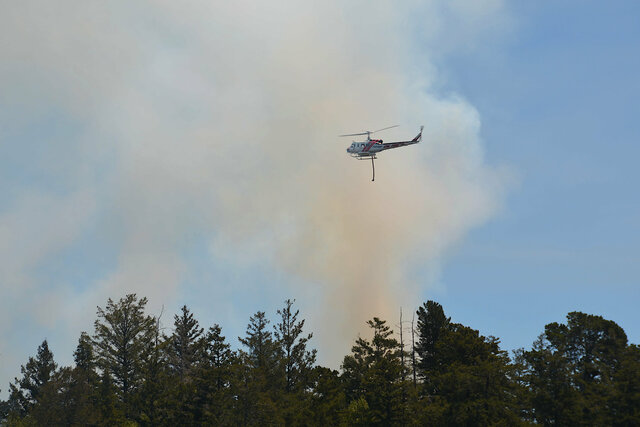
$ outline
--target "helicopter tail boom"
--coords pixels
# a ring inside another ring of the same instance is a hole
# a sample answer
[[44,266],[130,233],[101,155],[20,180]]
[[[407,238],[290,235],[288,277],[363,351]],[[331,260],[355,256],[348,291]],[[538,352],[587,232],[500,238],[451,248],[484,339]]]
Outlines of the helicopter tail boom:
[[400,141],[387,143],[383,143],[383,150],[391,149],[418,143],[421,141],[422,137],[423,126],[421,126],[419,134],[411,140],[409,141]]

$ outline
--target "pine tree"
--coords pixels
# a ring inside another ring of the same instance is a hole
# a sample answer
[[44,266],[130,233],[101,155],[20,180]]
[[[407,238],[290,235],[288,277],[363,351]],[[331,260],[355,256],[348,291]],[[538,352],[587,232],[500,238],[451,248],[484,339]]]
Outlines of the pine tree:
[[8,421],[9,413],[10,410],[8,401],[0,400],[0,425],[6,425]]
[[235,405],[231,389],[232,370],[235,359],[235,355],[226,341],[220,326],[216,324],[209,328],[204,338],[204,361],[199,370],[199,374],[197,378],[197,401],[198,407],[202,408],[202,419],[205,424],[212,425],[227,425],[231,423],[232,414],[230,409]]
[[222,333],[221,327],[217,324],[212,327],[210,327],[205,337],[205,360],[206,366],[215,369],[220,369],[219,374],[214,377],[215,381],[214,382],[215,388],[219,390],[226,386],[228,380],[224,373],[224,369],[228,368],[233,361],[234,354]]
[[316,349],[307,350],[307,343],[312,338],[312,334],[302,335],[305,319],[298,321],[299,310],[292,311],[293,301],[287,299],[283,308],[277,311],[281,319],[274,327],[274,336],[281,355],[281,367],[280,371],[284,373],[284,411],[285,425],[300,424],[304,416],[309,417],[309,400],[305,390],[311,383],[311,373],[316,357]]
[[477,330],[450,321],[439,304],[429,301],[418,310],[417,345],[417,387],[411,387],[412,378],[405,376],[402,350],[385,321],[375,317],[367,323],[373,336],[369,339],[360,337],[342,363],[342,373],[315,365],[315,350],[307,349],[312,335],[304,333],[304,322],[290,300],[286,300],[272,331],[263,311],[251,317],[244,337],[239,338],[244,348],[233,353],[218,324],[205,333],[185,306],[175,319],[175,332],[168,338],[160,334],[160,319],[143,314],[146,301],[130,294],[116,303],[109,299],[105,310],[99,308],[93,338],[83,332],[73,353],[75,366],[58,368],[46,340],[38,348],[37,354],[21,367],[21,376],[10,385],[9,401],[0,402],[0,425],[366,425],[519,425],[527,422],[546,425],[601,425],[624,426],[640,425],[640,346],[628,345],[625,331],[614,322],[579,312],[568,313],[566,324],[550,323],[529,351],[517,350],[512,363],[495,338],[482,336]]
[[75,367],[63,373],[58,380],[64,384],[58,386],[66,396],[63,399],[67,405],[65,409],[66,420],[66,424],[75,425],[94,425],[99,422],[98,401],[98,383],[99,379],[95,369],[95,359],[92,342],[90,337],[86,332],[82,332],[77,345],[74,355]]
[[[545,331],[534,344],[531,351],[524,352],[523,356],[527,366],[526,379],[532,394],[533,420],[542,423],[579,425],[584,424],[611,425],[627,415],[623,406],[617,406],[621,401],[617,389],[616,382],[621,380],[619,372],[630,365],[625,366],[628,354],[627,338],[622,328],[613,322],[597,316],[576,312],[567,314],[567,324],[552,323],[545,326]],[[632,369],[627,373],[633,376]]]
[[202,418],[202,408],[198,405],[197,398],[198,391],[196,381],[204,361],[204,353],[203,330],[186,305],[181,308],[181,315],[174,315],[174,329],[172,335],[165,338],[169,374],[173,380],[170,386],[171,396],[169,400],[171,408],[169,418],[172,424],[181,425],[191,425]]
[[422,389],[417,402],[420,413],[417,418],[420,423],[428,423],[451,425],[486,425],[502,421],[511,424],[519,424],[520,408],[516,399],[518,395],[518,385],[515,379],[515,366],[511,364],[507,354],[499,348],[499,341],[494,338],[481,336],[478,331],[462,325],[453,323],[445,315],[441,305],[429,300],[418,311],[418,341],[416,350],[420,358],[418,365],[420,376],[423,380]]
[[491,425],[501,422],[511,425],[519,424],[520,408],[516,399],[518,387],[514,380],[515,370],[506,352],[499,348],[499,342],[496,338],[481,336],[477,330],[458,324],[450,323],[441,335],[435,346],[433,357],[434,367],[425,372],[430,381],[426,385],[426,392],[433,405],[427,408],[426,417],[433,419],[435,413],[442,415],[441,421],[449,425]]
[[[401,421],[402,411],[401,381],[403,368],[400,354],[401,350],[398,341],[391,337],[392,332],[384,320],[375,317],[366,323],[373,331],[373,337],[371,341],[359,337],[352,349],[353,354],[345,357],[342,365],[347,397],[351,406],[356,405],[359,411],[364,407],[362,400],[366,401],[367,425],[390,425]],[[362,419],[362,414],[358,412],[357,418]]]
[[298,321],[299,310],[292,312],[291,308],[294,302],[287,298],[284,308],[276,312],[281,318],[280,322],[274,326],[274,336],[282,354],[282,358],[284,366],[285,380],[285,391],[289,393],[305,387],[309,380],[309,374],[315,362],[317,350],[307,350],[307,343],[312,337],[311,333],[305,336],[302,335],[305,320]]
[[81,335],[79,339],[78,344],[74,353],[74,361],[77,369],[81,369],[85,371],[93,371],[95,368],[95,356],[93,348],[93,343],[89,335],[85,332],[81,332]]
[[245,338],[239,337],[239,341],[247,348],[247,353],[251,366],[255,368],[264,368],[270,375],[274,373],[278,359],[278,348],[273,339],[272,333],[268,329],[269,320],[266,317],[264,312],[259,311],[250,318],[250,322],[247,327]]
[[148,352],[150,343],[153,343],[156,332],[156,319],[143,313],[148,300],[144,298],[139,300],[135,294],[129,294],[116,303],[109,298],[105,309],[98,307],[97,313],[98,317],[94,324],[95,328],[93,340],[96,351],[97,363],[101,370],[109,374],[116,389],[116,394],[126,417],[132,420],[136,419],[140,413],[140,409],[137,405],[138,393],[143,383],[143,364],[145,356]]
[[242,424],[248,424],[283,423],[279,406],[280,397],[283,386],[279,369],[281,365],[279,348],[274,341],[271,333],[268,329],[269,322],[266,317],[264,312],[259,311],[251,317],[244,338],[239,337],[240,342],[246,347],[246,351],[240,350],[234,366],[234,392],[237,397],[237,408],[239,418]]
[[178,377],[181,382],[188,382],[191,378],[192,372],[202,360],[202,342],[201,338],[204,330],[199,326],[199,322],[195,318],[186,305],[181,308],[182,314],[174,316],[174,331],[169,340],[169,367]]
[[154,322],[150,332],[150,340],[147,342],[141,355],[142,360],[140,366],[142,382],[138,398],[138,404],[139,420],[145,424],[158,425],[168,417],[167,405],[169,385],[168,368],[166,362],[166,352],[167,342],[163,341],[160,332],[160,322],[159,318],[153,318]]
[[443,308],[439,303],[430,300],[417,310],[418,319],[417,324],[418,340],[415,350],[419,357],[419,361],[417,367],[423,378],[428,370],[434,367],[435,359],[435,346],[443,332],[450,323],[450,319],[445,316]]
[[122,406],[119,402],[117,395],[118,391],[117,387],[113,384],[112,377],[107,367],[102,370],[99,380],[97,394],[97,404],[99,417],[102,425],[121,425],[125,423],[125,418]]
[[636,345],[629,345],[624,352],[619,367],[614,374],[613,380],[615,389],[611,410],[614,420],[612,425],[621,426],[625,426],[640,425],[640,346]]
[[38,348],[36,358],[29,357],[28,362],[21,367],[22,379],[15,378],[14,383],[10,385],[9,409],[13,416],[21,417],[26,415],[40,400],[44,387],[50,382],[57,368],[57,364],[54,361],[53,355],[49,348],[46,338]]
[[338,371],[329,369],[325,367],[317,366],[313,369],[312,375],[311,396],[311,416],[305,420],[305,424],[316,426],[340,425],[341,421],[342,415],[346,408],[346,400],[343,385]]

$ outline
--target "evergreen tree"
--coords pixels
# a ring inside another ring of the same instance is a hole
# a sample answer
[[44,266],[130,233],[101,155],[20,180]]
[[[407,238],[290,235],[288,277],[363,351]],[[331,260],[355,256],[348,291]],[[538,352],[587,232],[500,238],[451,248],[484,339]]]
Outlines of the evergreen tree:
[[441,305],[429,300],[418,311],[418,341],[416,349],[420,359],[418,364],[420,376],[423,380],[421,394],[418,398],[418,402],[412,402],[412,406],[418,405],[420,422],[449,425],[487,425],[501,421],[510,424],[517,424],[520,416],[520,409],[517,399],[519,387],[515,379],[516,372],[515,366],[511,364],[507,354],[499,348],[499,341],[492,337],[486,338],[480,335],[477,331],[462,325],[453,323],[445,315]]
[[311,381],[311,373],[316,357],[316,350],[307,350],[307,344],[313,334],[302,335],[305,319],[298,321],[299,310],[292,311],[293,301],[287,299],[283,308],[277,311],[281,319],[274,327],[274,336],[281,355],[281,367],[280,372],[284,372],[284,411],[285,425],[301,424],[304,417],[309,418],[309,400],[306,391]]
[[279,348],[274,341],[271,333],[268,329],[269,321],[265,318],[265,313],[260,311],[250,318],[245,337],[239,337],[240,342],[246,347],[246,351],[240,350],[234,366],[234,392],[237,397],[237,409],[242,425],[262,425],[266,423],[283,423],[282,415],[279,407],[281,391],[284,387],[281,374],[279,370],[281,365]]
[[10,410],[8,401],[0,400],[0,425],[4,425],[7,424],[8,419]]
[[65,368],[62,372],[57,381],[61,383],[58,387],[67,396],[61,397],[63,403],[66,407],[64,411],[66,420],[65,423],[69,425],[95,425],[100,421],[98,410],[98,383],[99,379],[95,369],[95,358],[91,338],[87,333],[82,332],[77,345],[74,355],[75,366],[73,369]]
[[619,368],[614,374],[613,380],[615,389],[615,394],[612,403],[611,409],[613,417],[613,425],[620,426],[629,426],[640,425],[640,347],[637,345],[630,345],[625,350],[621,360]]
[[197,398],[198,405],[202,410],[202,418],[204,423],[210,425],[230,425],[232,416],[231,409],[235,403],[231,391],[231,382],[235,355],[226,341],[220,326],[216,324],[209,328],[204,338],[204,361],[197,379]]
[[169,340],[169,356],[168,360],[170,369],[176,374],[181,382],[187,382],[190,378],[194,369],[202,359],[202,342],[201,338],[204,330],[199,326],[199,322],[195,318],[186,305],[181,308],[182,314],[174,316],[174,331]]
[[[534,344],[532,350],[522,354],[527,366],[526,379],[532,395],[532,417],[536,422],[550,424],[564,424],[579,425],[583,424],[612,425],[622,418],[627,417],[629,411],[633,414],[633,409],[617,405],[621,402],[616,380],[620,381],[619,371],[630,368],[629,374],[633,375],[633,365],[628,358],[633,351],[628,350],[626,333],[616,324],[601,317],[577,312],[567,314],[567,324],[552,323],[545,326],[545,331]],[[634,384],[628,384],[633,390]]]
[[101,370],[108,373],[112,378],[112,382],[116,389],[116,394],[119,401],[127,418],[133,420],[139,416],[140,412],[137,401],[139,397],[138,393],[143,383],[143,376],[142,365],[149,351],[150,344],[154,342],[156,334],[156,320],[152,317],[144,314],[144,310],[147,303],[147,298],[138,299],[135,294],[129,294],[116,303],[109,298],[105,309],[98,307],[97,313],[98,317],[94,324],[95,328],[93,340],[96,351],[97,363]]
[[112,377],[107,367],[102,370],[99,380],[97,394],[97,402],[99,418],[102,421],[100,425],[122,425],[125,421],[124,413],[121,405],[118,400],[118,388],[113,384]]
[[14,383],[10,385],[10,390],[9,405],[10,411],[14,417],[21,417],[26,415],[40,400],[44,387],[49,383],[57,368],[57,364],[54,361],[53,355],[49,348],[46,338],[38,348],[36,358],[29,357],[28,362],[21,367],[22,379],[15,378]]
[[459,324],[449,324],[436,343],[433,357],[434,367],[423,373],[430,380],[424,385],[428,402],[424,420],[435,419],[446,425],[492,425],[498,423],[504,423],[508,425],[515,425],[519,424],[520,408],[515,396],[518,396],[518,387],[515,381],[515,368],[510,362],[507,353],[499,348],[499,341],[493,337],[482,337],[478,331]]
[[250,318],[250,322],[247,327],[245,338],[239,337],[239,340],[247,349],[246,353],[251,367],[264,369],[270,376],[275,373],[279,356],[278,351],[278,347],[274,341],[272,334],[268,329],[269,320],[266,317],[264,312],[259,311]]
[[439,339],[450,323],[450,319],[445,316],[443,308],[439,303],[430,300],[417,310],[418,319],[417,324],[418,340],[415,350],[419,357],[417,367],[424,379],[426,372],[435,367],[435,346]]
[[530,418],[542,424],[571,425],[580,411],[578,403],[580,398],[578,391],[571,385],[571,370],[567,359],[562,353],[552,350],[542,333],[534,343],[531,350],[521,354],[525,364],[524,375],[524,381],[530,391],[530,407],[528,411]]
[[95,368],[95,356],[93,348],[93,343],[89,335],[85,332],[81,332],[78,344],[74,353],[74,361],[77,368],[89,372],[93,372]]
[[204,353],[203,346],[203,330],[186,305],[182,307],[180,315],[174,315],[174,329],[172,335],[166,338],[166,345],[169,374],[173,380],[170,387],[172,394],[170,400],[172,407],[169,418],[172,424],[181,425],[192,425],[202,418],[202,410],[198,405],[196,395],[198,391],[195,381],[203,362]]
[[640,347],[628,344],[625,332],[615,322],[578,312],[568,313],[566,324],[550,323],[529,351],[517,350],[512,363],[495,338],[481,336],[477,330],[451,322],[440,305],[430,300],[418,309],[418,383],[412,388],[413,379],[406,376],[402,350],[385,321],[375,317],[367,323],[373,335],[371,339],[359,337],[342,364],[342,373],[315,365],[316,350],[307,349],[312,335],[304,333],[304,322],[290,300],[286,300],[272,331],[263,311],[251,317],[244,337],[239,338],[244,349],[233,352],[216,324],[205,333],[185,306],[174,319],[175,330],[169,338],[160,334],[160,320],[143,314],[147,299],[129,295],[115,303],[110,299],[104,310],[99,308],[93,338],[83,332],[73,353],[75,366],[58,368],[46,340],[21,368],[21,377],[10,384],[9,401],[0,402],[0,425],[306,425],[313,426],[336,425],[425,425],[448,426],[516,425],[528,422],[546,425],[595,425],[640,426]]
[[304,420],[306,424],[316,426],[333,426],[340,425],[342,419],[342,415],[346,408],[346,401],[343,384],[338,371],[329,369],[325,367],[317,366],[313,369],[312,375],[311,396],[311,412],[310,417]]
[[401,361],[399,344],[397,340],[391,337],[392,332],[384,320],[375,317],[366,323],[373,331],[373,339],[369,341],[360,337],[356,340],[356,344],[352,349],[352,354],[345,357],[342,366],[347,398],[350,403],[348,411],[354,413],[357,419],[362,419],[362,412],[366,405],[366,425],[389,425],[400,422],[402,413],[401,382],[403,366]]
[[140,368],[142,381],[138,398],[139,412],[138,419],[145,424],[152,425],[158,425],[169,418],[167,408],[170,397],[168,391],[170,389],[169,384],[168,370],[165,353],[166,353],[167,342],[163,341],[160,332],[160,323],[159,318],[154,318],[154,323],[150,331],[150,341],[147,342],[141,355],[141,361]]
[[205,337],[205,366],[211,370],[213,374],[213,385],[216,390],[221,390],[228,385],[228,370],[234,359],[234,354],[222,333],[221,327],[216,324],[212,327],[210,327]]
[[70,391],[73,387],[72,368],[64,367],[53,372],[48,382],[41,387],[37,401],[30,409],[24,420],[26,425],[70,425],[73,419],[75,408],[75,404],[72,393]]
[[292,312],[293,301],[286,299],[284,308],[277,311],[281,318],[280,322],[274,326],[274,334],[276,342],[279,345],[284,367],[285,379],[285,391],[289,393],[303,388],[308,384],[310,372],[315,362],[317,350],[307,350],[307,343],[312,337],[311,333],[306,336],[302,335],[305,320],[298,321],[299,310]]

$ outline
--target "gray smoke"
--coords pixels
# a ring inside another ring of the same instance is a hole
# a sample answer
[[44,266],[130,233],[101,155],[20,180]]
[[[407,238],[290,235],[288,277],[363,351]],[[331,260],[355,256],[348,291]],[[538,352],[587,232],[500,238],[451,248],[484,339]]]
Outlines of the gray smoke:
[[[314,2],[89,2],[72,0],[60,2],[9,2],[0,18],[0,87],[13,108],[1,118],[15,126],[27,125],[43,110],[56,109],[79,127],[72,138],[53,140],[37,165],[61,182],[62,193],[38,187],[27,192],[21,186],[0,213],[3,312],[38,313],[40,322],[69,330],[69,343],[76,339],[78,323],[90,324],[96,304],[130,291],[149,296],[156,308],[175,297],[189,266],[182,253],[185,237],[196,234],[209,240],[214,261],[227,258],[268,259],[274,268],[292,277],[293,291],[315,330],[325,361],[337,362],[365,320],[375,315],[395,320],[400,304],[412,309],[429,283],[412,281],[415,269],[425,269],[435,278],[442,256],[472,228],[487,220],[499,209],[505,182],[503,174],[483,163],[478,112],[460,97],[434,95],[435,70],[429,56],[447,22],[461,18],[471,39],[490,19],[501,19],[501,2],[487,1],[472,5],[434,1],[421,4]],[[75,243],[92,224],[100,229],[97,243],[117,251],[117,268],[79,292],[67,281],[45,285],[35,272],[44,259]],[[426,125],[422,144],[384,153],[376,164],[377,182],[370,182],[370,164],[349,159],[344,149],[352,142],[335,135],[398,124],[403,126],[380,135],[386,140],[413,138],[422,124]],[[457,35],[446,50],[464,43]],[[1,323],[12,326],[11,313]],[[3,132],[2,144],[12,144]]]

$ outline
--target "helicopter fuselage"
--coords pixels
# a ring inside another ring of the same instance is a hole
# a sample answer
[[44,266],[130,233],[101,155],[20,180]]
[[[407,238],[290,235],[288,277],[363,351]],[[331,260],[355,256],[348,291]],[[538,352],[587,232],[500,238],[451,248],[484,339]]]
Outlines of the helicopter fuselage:
[[370,140],[362,142],[358,142],[354,141],[346,150],[352,157],[362,158],[363,157],[374,157],[378,153],[385,150],[415,144],[421,141],[421,133],[417,137],[410,141],[402,141],[398,142],[384,143],[383,140]]
[[368,140],[370,141],[358,142],[354,141],[347,149],[347,151],[351,156],[356,157],[370,157],[375,156],[375,154],[385,149],[384,144],[382,140]]

